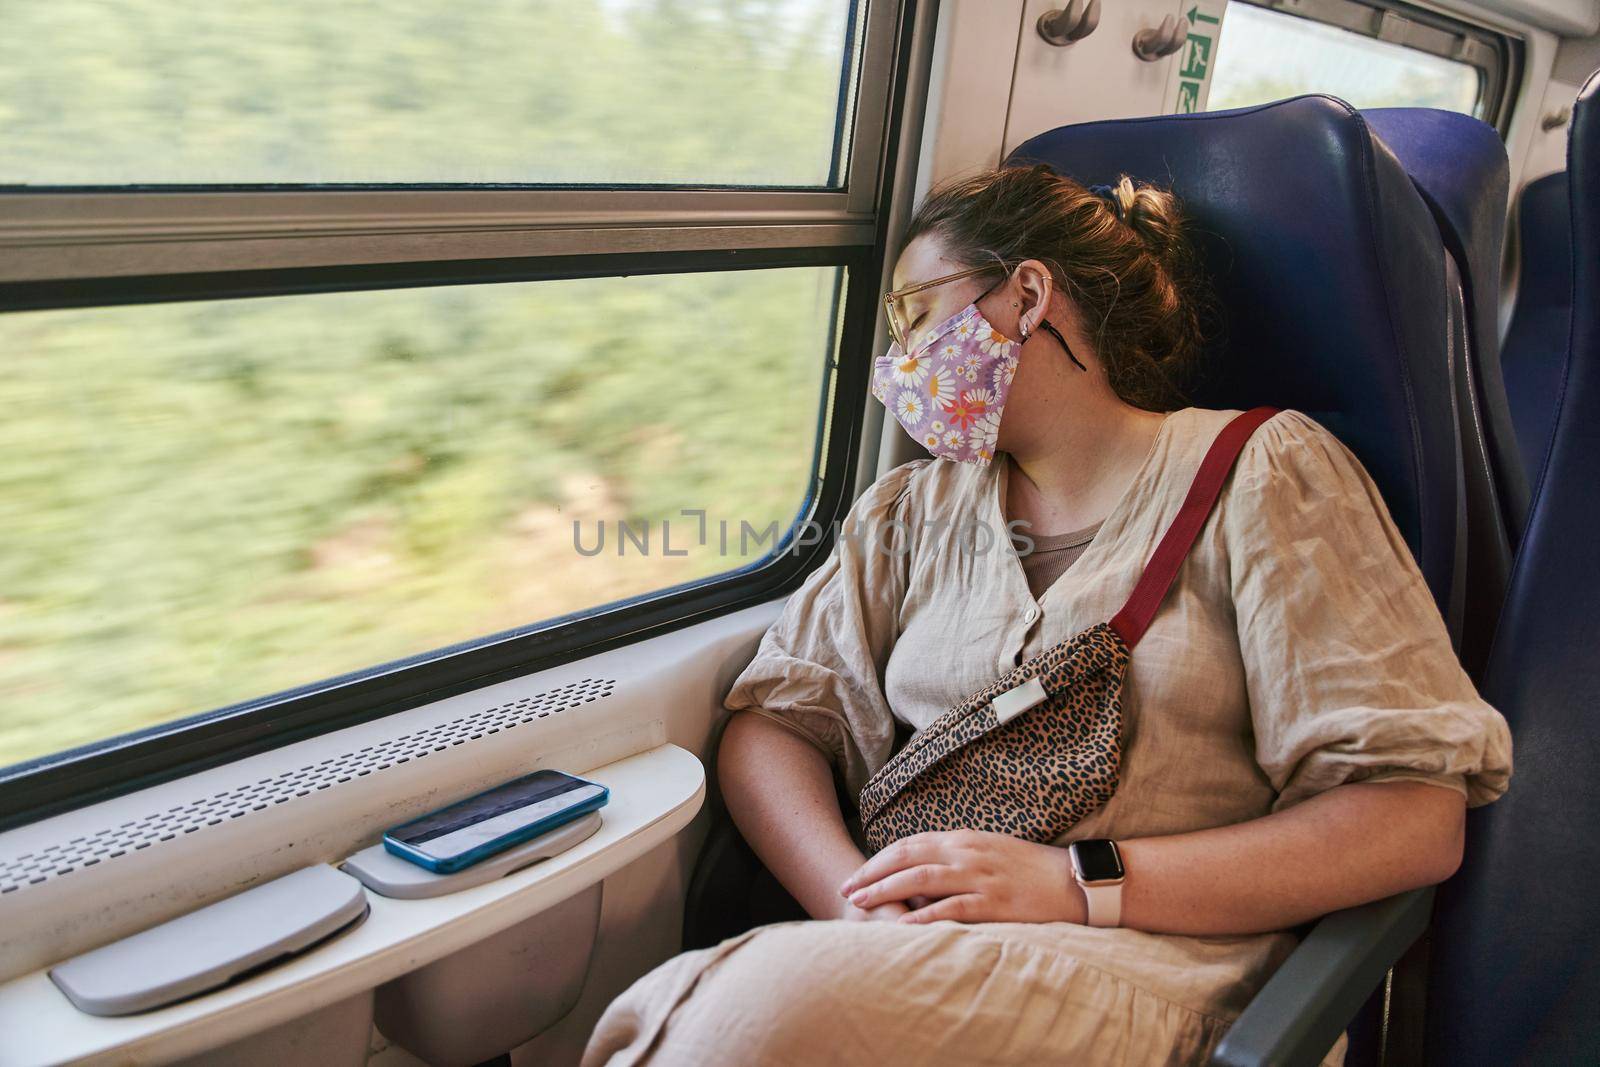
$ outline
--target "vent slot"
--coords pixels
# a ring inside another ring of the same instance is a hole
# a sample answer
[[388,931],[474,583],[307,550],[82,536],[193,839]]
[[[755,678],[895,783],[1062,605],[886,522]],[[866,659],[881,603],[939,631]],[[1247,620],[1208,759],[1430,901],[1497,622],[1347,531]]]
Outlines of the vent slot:
[[128,822],[0,862],[0,894],[8,894],[157,844],[367,775],[577,707],[612,694],[616,682],[610,679],[586,679],[499,705],[447,722],[237,787]]

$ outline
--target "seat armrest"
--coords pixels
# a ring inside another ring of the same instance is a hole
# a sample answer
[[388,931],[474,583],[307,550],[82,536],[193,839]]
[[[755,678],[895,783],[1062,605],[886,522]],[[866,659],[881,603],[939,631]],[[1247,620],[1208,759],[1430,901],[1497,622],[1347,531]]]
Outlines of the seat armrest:
[[1211,1062],[1225,1067],[1293,1067],[1318,1064],[1390,968],[1428,926],[1435,889],[1427,887],[1331,914],[1321,919],[1238,1017],[1215,1051]]

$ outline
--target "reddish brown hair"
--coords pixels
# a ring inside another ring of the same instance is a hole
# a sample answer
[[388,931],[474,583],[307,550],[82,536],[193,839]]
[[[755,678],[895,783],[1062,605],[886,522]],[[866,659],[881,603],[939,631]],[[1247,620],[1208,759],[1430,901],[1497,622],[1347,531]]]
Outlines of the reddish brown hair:
[[904,243],[928,233],[939,235],[950,258],[972,268],[990,261],[1008,269],[1033,258],[1047,265],[1059,290],[1078,308],[1084,329],[1104,365],[1111,387],[1125,402],[1146,410],[1169,411],[1189,403],[1185,390],[1199,367],[1203,320],[1209,319],[1209,298],[1178,200],[1168,191],[1121,176],[1107,197],[1041,164],[994,169],[946,183],[929,194],[912,217]]

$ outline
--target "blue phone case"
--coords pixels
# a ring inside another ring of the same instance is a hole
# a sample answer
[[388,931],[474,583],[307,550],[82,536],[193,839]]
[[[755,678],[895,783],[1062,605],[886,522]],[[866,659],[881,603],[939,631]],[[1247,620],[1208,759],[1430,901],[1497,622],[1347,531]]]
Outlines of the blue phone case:
[[[454,859],[441,861],[389,836],[389,831],[384,832],[383,843],[386,851],[435,873],[448,874],[461,870],[486,857],[519,845],[580,816],[604,806],[609,798],[609,789],[597,782],[571,775],[575,779],[601,788],[600,794],[471,850]],[[497,786],[473,795],[458,803],[463,803],[493,792],[501,787]]]

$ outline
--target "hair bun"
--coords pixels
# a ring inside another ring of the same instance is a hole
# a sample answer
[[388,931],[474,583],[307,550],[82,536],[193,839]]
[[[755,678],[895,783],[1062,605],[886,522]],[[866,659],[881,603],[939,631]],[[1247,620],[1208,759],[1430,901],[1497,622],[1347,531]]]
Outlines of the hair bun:
[[1098,184],[1087,187],[1089,192],[1106,200],[1113,210],[1119,221],[1126,222],[1128,213],[1122,198],[1118,194],[1117,189],[1110,185]]
[[1144,244],[1154,253],[1164,257],[1186,242],[1182,213],[1178,200],[1171,192],[1145,182],[1135,182],[1128,174],[1122,174],[1114,187],[1116,200],[1125,209],[1117,214],[1134,229]]
[[982,170],[936,185],[913,214],[901,240],[907,245],[926,236],[938,240],[941,253],[952,262],[969,267],[991,264],[1010,268],[1026,260],[1036,260],[1049,271],[1062,298],[1074,306],[1080,330],[1103,367],[1111,389],[1127,403],[1152,411],[1169,411],[1189,403],[1186,385],[1200,368],[1205,326],[1210,320],[1209,286],[1186,236],[1179,201],[1165,190],[1121,174],[1113,184],[1088,187],[1039,161]]

